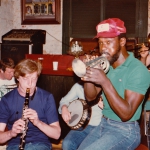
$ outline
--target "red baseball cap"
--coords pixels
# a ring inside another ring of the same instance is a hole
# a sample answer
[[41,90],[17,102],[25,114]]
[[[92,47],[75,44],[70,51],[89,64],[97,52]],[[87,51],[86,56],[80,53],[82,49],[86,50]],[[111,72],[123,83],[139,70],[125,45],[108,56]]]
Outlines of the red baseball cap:
[[116,37],[122,33],[126,33],[126,29],[124,25],[124,22],[118,18],[110,18],[101,22],[96,26],[97,34],[95,37],[96,38],[104,37],[105,38],[111,38]]

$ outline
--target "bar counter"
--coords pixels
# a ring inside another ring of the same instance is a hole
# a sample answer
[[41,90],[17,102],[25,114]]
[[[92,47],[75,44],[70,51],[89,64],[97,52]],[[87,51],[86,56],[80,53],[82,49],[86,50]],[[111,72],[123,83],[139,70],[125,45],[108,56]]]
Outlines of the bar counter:
[[[38,58],[43,58],[42,64],[43,68],[42,70],[42,74],[49,75],[53,75],[57,76],[55,75],[69,76],[73,76],[74,74],[74,72],[72,70],[72,61],[74,58],[73,56],[67,55],[54,55],[44,54],[46,55],[38,54],[26,54],[26,58],[29,58],[34,60],[38,60]],[[53,61],[57,61],[58,63],[58,70],[53,70]]]

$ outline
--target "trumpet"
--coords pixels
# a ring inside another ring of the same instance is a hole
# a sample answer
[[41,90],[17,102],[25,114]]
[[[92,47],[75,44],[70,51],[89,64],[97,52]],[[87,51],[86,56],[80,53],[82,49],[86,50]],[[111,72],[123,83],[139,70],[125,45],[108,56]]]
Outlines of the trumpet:
[[83,77],[86,73],[86,69],[88,66],[91,67],[96,67],[94,66],[100,65],[104,72],[107,73],[109,69],[110,66],[109,62],[105,57],[101,56],[99,57],[98,57],[85,63],[78,58],[75,58],[72,62],[72,68],[75,74],[79,77]]

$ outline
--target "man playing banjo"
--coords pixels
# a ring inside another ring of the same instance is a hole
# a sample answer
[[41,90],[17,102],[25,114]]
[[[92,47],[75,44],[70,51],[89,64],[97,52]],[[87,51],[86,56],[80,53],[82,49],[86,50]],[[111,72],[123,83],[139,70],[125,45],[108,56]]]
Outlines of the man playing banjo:
[[[77,129],[75,130],[71,130],[63,140],[62,147],[62,149],[67,150],[76,150],[88,134],[100,123],[102,115],[102,110],[103,104],[101,100],[101,99],[98,98],[99,103],[91,107],[92,113],[89,121],[87,125],[85,122],[84,126],[86,127],[80,127],[80,121],[76,124],[76,120],[80,120],[83,121],[82,117],[84,117],[84,112],[80,113],[82,114],[77,114],[82,111],[81,110],[77,110],[82,107],[82,102],[80,101],[85,101],[86,104],[84,93],[83,82],[81,81],[77,82],[79,83],[75,83],[71,89],[66,96],[65,96],[61,99],[59,108],[59,112],[62,116],[63,120],[72,128],[70,129]],[[71,119],[71,114],[74,111],[76,111],[76,117],[74,118],[74,122],[71,120],[73,120],[73,116]],[[68,110],[70,107],[68,109],[69,103],[74,109],[73,111],[73,108],[71,113],[69,110]],[[71,126],[74,125],[74,128]],[[72,121],[71,123],[69,122]],[[78,128],[79,127],[81,128]]]

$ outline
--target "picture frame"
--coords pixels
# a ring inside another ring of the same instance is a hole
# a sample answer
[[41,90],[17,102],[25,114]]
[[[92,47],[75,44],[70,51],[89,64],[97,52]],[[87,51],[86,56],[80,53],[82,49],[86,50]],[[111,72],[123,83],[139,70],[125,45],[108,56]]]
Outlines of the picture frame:
[[60,10],[60,0],[21,0],[21,24],[24,25],[30,25],[47,24],[59,24],[61,23]]

